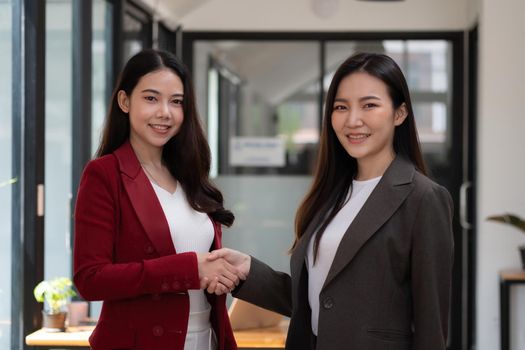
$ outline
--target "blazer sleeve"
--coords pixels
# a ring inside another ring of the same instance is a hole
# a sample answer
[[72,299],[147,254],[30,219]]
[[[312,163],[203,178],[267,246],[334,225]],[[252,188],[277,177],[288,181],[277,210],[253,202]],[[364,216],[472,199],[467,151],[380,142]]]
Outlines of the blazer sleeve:
[[264,263],[252,257],[251,262],[250,271],[246,280],[233,291],[233,296],[261,307],[281,314],[290,317],[292,311],[291,288],[291,277],[285,273],[276,271]]
[[452,225],[453,205],[451,197],[447,190],[440,186],[435,185],[423,194],[416,217],[413,230],[412,243],[411,269],[414,324],[414,333],[413,350],[445,350],[448,334],[448,326],[450,305],[451,283],[453,259],[453,234]]
[[[124,233],[118,231],[118,216],[120,212],[118,193],[117,171],[106,169],[102,163],[95,160],[87,164],[81,179],[75,208],[74,283],[82,297],[88,300],[110,300],[130,298],[146,294],[152,294],[172,292],[181,292],[190,289],[200,289],[196,254],[192,252],[170,255],[146,260],[141,257],[137,257],[137,261],[124,263],[116,263],[114,254],[117,235]],[[127,219],[123,216],[121,220]]]

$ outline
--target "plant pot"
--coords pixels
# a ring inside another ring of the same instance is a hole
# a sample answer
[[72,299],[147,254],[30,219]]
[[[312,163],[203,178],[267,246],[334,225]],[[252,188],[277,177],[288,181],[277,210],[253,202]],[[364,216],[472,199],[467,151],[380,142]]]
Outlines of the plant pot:
[[520,254],[521,257],[522,269],[525,270],[525,245],[521,246],[519,246]]
[[64,331],[65,329],[65,322],[67,314],[67,312],[63,312],[54,314],[49,314],[43,311],[42,310],[43,320],[43,327],[46,331],[51,332],[57,332]]

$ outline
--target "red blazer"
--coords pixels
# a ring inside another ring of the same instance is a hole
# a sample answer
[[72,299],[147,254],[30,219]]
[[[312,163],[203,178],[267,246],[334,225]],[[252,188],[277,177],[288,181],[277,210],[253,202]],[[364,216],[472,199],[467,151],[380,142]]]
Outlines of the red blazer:
[[[168,225],[157,197],[130,144],[127,142],[113,153],[89,162],[84,170],[80,183],[75,212],[74,282],[81,295],[87,300],[104,300],[99,322],[89,340],[93,350],[123,349],[158,350],[183,349],[186,335],[189,311],[188,289],[200,289],[196,253],[190,252],[177,254],[172,242]],[[211,322],[217,336],[220,350],[237,349],[226,310],[225,296],[206,295],[212,307]],[[212,249],[221,248],[221,224],[214,222],[215,237]]]

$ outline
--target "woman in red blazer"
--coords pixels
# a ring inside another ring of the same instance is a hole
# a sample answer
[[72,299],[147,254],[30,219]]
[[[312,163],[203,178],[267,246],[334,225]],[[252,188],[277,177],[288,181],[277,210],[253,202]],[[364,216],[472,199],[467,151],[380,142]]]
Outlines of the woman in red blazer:
[[221,248],[221,225],[231,226],[234,215],[224,208],[222,195],[209,180],[210,152],[197,115],[193,89],[187,70],[174,55],[163,51],[145,50],[132,57],[125,66],[113,95],[97,157],[86,165],[80,184],[75,213],[74,283],[85,300],[104,300],[99,321],[89,341],[93,350],[125,349],[162,350],[229,350],[237,348],[227,315],[224,296],[205,294],[203,289],[212,280],[219,282],[225,292],[238,284],[237,270],[225,261],[211,262],[206,260],[209,250]]

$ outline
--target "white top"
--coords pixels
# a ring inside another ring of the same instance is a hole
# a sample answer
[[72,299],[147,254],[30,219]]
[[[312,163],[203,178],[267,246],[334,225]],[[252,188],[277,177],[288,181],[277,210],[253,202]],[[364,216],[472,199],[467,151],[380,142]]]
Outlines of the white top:
[[[199,212],[193,209],[186,200],[186,196],[181,185],[177,182],[176,191],[172,194],[150,180],[160,203],[168,223],[172,241],[177,253],[190,252],[208,252],[214,240],[214,228],[210,218],[204,213]],[[189,323],[194,325],[194,321],[203,317],[196,317],[203,312],[211,310],[211,307],[207,300],[203,290],[188,290],[190,305],[190,318]],[[209,325],[209,317],[206,325],[200,325],[203,327]]]
[[312,311],[311,318],[312,332],[317,336],[318,329],[319,307],[319,296],[331,266],[340,242],[348,228],[382,177],[378,177],[369,180],[352,182],[352,190],[350,194],[350,198],[335,216],[326,228],[319,243],[317,260],[314,265],[313,245],[315,240],[315,233],[311,238],[307,251],[308,281],[308,289],[309,303]]

